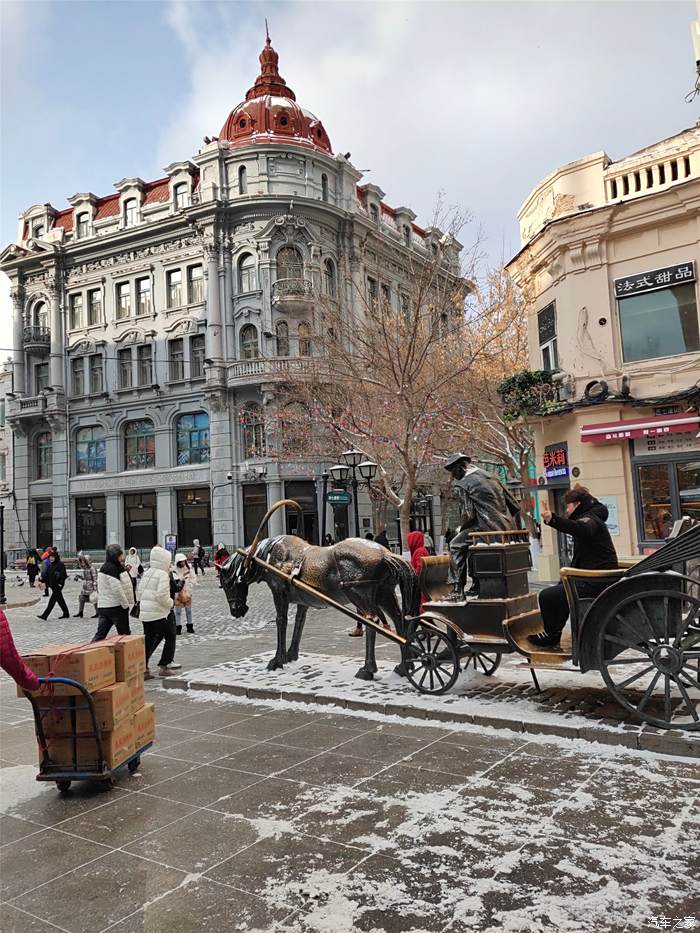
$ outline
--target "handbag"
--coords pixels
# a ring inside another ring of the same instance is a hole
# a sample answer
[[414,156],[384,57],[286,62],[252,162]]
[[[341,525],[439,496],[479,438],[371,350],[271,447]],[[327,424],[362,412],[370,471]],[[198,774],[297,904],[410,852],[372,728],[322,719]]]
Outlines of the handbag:
[[132,607],[130,611],[130,617],[138,619],[140,615],[140,602],[136,602]]
[[88,598],[90,603],[96,605],[98,600],[98,595],[96,591],[94,591],[90,593]]

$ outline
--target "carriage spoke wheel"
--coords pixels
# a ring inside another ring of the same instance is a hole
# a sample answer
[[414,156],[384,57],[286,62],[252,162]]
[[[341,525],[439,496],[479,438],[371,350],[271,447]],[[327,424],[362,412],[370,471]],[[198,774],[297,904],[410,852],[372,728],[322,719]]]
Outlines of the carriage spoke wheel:
[[601,674],[611,695],[626,709],[640,719],[658,727],[700,730],[700,599],[678,590],[660,590],[629,597],[619,604],[603,622],[598,633],[598,662]]
[[486,654],[469,648],[466,657],[466,661],[464,669],[468,670],[470,666],[476,671],[486,676],[490,676],[496,671],[500,664],[502,656],[501,653],[492,654]]
[[404,649],[406,674],[411,684],[422,693],[438,695],[444,693],[452,687],[458,677],[460,670],[458,655],[452,642],[445,633],[419,623],[414,632],[410,637]]

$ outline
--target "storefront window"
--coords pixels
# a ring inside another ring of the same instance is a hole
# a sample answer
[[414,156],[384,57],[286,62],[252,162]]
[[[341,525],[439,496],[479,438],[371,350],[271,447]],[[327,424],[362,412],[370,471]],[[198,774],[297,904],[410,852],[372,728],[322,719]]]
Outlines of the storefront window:
[[682,354],[700,349],[700,339],[694,282],[671,287],[618,300],[623,357],[626,362]]
[[103,550],[106,545],[106,500],[104,496],[95,496],[75,499],[76,521],[76,547],[80,550]]
[[673,527],[673,517],[669,471],[667,463],[643,465],[638,468],[639,474],[640,497],[644,534],[644,540],[662,540],[668,537]]
[[156,492],[145,492],[143,493],[125,495],[124,500],[125,534],[125,547],[149,548],[158,543],[156,515]]
[[211,505],[209,488],[179,489],[177,495],[178,544],[180,548],[190,549],[196,538],[203,547],[212,545],[211,526]]
[[687,516],[696,521],[700,521],[700,460],[676,465],[678,487],[679,491],[681,517]]

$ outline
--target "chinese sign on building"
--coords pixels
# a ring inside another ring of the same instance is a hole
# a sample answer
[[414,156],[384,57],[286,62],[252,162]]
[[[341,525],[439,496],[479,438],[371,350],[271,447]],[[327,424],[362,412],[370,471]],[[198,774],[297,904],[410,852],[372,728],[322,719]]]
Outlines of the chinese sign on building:
[[692,260],[681,264],[643,273],[628,276],[614,280],[615,297],[620,298],[629,297],[633,295],[669,287],[687,282],[695,281],[695,265]]
[[547,446],[544,451],[543,460],[544,475],[549,485],[568,485],[569,475],[568,450],[568,446],[566,442]]

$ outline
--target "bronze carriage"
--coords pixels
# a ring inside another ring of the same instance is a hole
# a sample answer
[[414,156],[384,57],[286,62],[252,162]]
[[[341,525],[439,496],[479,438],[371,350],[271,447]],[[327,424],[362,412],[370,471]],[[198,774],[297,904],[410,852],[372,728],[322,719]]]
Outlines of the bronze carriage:
[[[473,535],[474,576],[479,582],[479,596],[457,603],[446,601],[448,557],[424,557],[420,583],[429,600],[407,634],[405,668],[410,681],[422,693],[443,694],[453,686],[460,671],[460,658],[489,676],[497,670],[503,654],[516,653],[522,655],[538,690],[537,670],[599,671],[612,697],[636,718],[661,728],[700,729],[700,576],[696,570],[700,551],[700,525],[696,525],[641,561],[622,561],[619,569],[598,571],[563,568],[560,574],[570,606],[570,622],[559,650],[535,648],[526,637],[542,629],[536,594],[529,591],[527,572],[529,564],[529,543],[525,532],[498,532]],[[610,579],[610,585],[596,599],[582,599],[575,584],[582,579]]]

